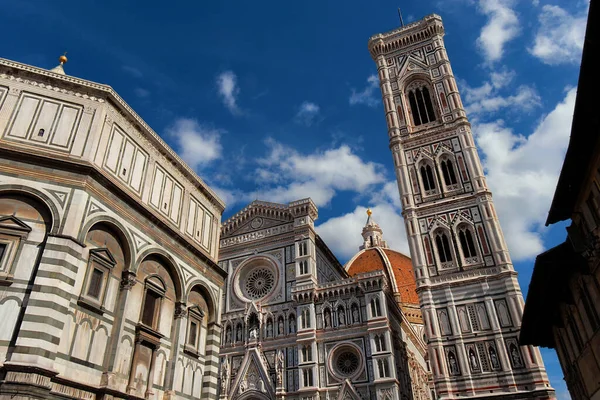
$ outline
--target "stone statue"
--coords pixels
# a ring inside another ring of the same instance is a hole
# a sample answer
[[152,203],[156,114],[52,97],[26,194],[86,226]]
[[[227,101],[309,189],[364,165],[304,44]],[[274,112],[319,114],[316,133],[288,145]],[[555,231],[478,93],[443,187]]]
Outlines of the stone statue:
[[226,391],[227,385],[229,377],[229,363],[226,357],[222,363],[221,370],[221,390],[224,394]]
[[230,343],[231,341],[231,328],[228,327],[226,331],[226,337],[225,341],[226,343]]
[[281,318],[279,319],[278,328],[278,335],[283,335],[284,333],[284,326],[283,319]]
[[478,370],[478,364],[476,358],[476,357],[473,351],[471,350],[469,353],[470,360],[471,364],[471,368],[474,370]]
[[267,337],[272,337],[273,335],[273,326],[271,321],[268,321],[267,326]]
[[236,341],[239,342],[242,340],[241,337],[241,328],[239,325],[236,330]]
[[339,309],[338,312],[338,323],[341,327],[341,325],[345,325],[345,313],[343,309]]
[[511,355],[514,365],[518,367],[522,366],[522,364],[520,356],[518,352],[518,351],[514,345],[512,345],[511,348]]
[[290,329],[290,333],[295,333],[296,331],[296,326],[295,319],[291,319],[289,323]]
[[281,386],[283,382],[284,364],[285,360],[284,359],[284,354],[282,350],[280,348],[277,353],[276,365],[277,383],[278,386]]
[[358,309],[355,307],[353,307],[352,312],[353,319],[353,323],[357,323],[359,322],[359,318]]
[[249,334],[249,338],[252,339],[257,339],[258,333],[258,329],[256,327],[252,327],[250,330]]
[[327,328],[331,326],[331,315],[329,310],[327,308],[324,313],[324,322],[325,328]]
[[451,374],[456,375],[460,374],[459,373],[458,366],[456,360],[456,359],[453,353],[449,353],[448,357],[450,366],[450,370]]
[[493,368],[495,369],[499,369],[500,367],[496,352],[491,346],[489,349],[489,352],[492,365]]

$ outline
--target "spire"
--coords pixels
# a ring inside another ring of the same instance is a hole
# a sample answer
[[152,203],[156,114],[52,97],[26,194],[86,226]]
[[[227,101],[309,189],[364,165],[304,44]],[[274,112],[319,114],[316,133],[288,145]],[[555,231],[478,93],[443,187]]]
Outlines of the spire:
[[372,217],[372,211],[369,207],[366,212],[368,217],[365,225],[362,230],[362,234],[364,241],[362,246],[360,246],[360,250],[367,249],[375,247],[388,248],[387,242],[383,238],[383,232],[379,225],[376,223]]
[[50,71],[57,73],[57,74],[66,75],[64,71],[63,66],[68,60],[66,56],[67,53],[65,52],[64,54],[59,57],[59,65],[51,69]]

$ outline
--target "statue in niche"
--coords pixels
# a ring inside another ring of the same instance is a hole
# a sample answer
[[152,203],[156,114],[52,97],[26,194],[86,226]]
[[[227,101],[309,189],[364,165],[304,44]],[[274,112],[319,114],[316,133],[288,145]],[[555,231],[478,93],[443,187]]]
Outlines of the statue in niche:
[[477,370],[479,369],[477,359],[473,350],[471,348],[469,351],[469,357],[471,365],[472,370]]
[[338,325],[341,326],[345,325],[345,313],[343,308],[339,308],[338,311]]
[[522,362],[521,358],[517,349],[515,345],[513,344],[511,344],[510,349],[511,347],[510,353],[511,351],[511,357],[513,361],[514,366],[516,367],[520,367],[523,365]]
[[258,328],[257,330],[256,326],[252,326],[249,332],[249,338],[252,339],[257,339],[258,335]]
[[231,328],[229,327],[227,327],[226,331],[226,335],[225,342],[227,343],[231,343]]
[[331,314],[329,310],[330,309],[326,309],[324,313],[324,324],[325,328],[327,328],[331,327]]
[[277,353],[276,365],[277,383],[278,386],[281,386],[283,381],[284,365],[284,354],[282,350],[280,348]]
[[295,319],[293,318],[291,319],[290,320],[289,325],[290,329],[290,333],[295,333],[296,331],[296,326]]
[[495,369],[500,369],[500,366],[498,358],[496,352],[494,348],[490,346],[489,349],[489,353],[492,366]]
[[221,372],[221,390],[224,394],[226,391],[227,385],[229,377],[229,363],[226,357],[222,363]]
[[284,335],[284,325],[283,318],[279,318],[278,327],[278,335]]
[[450,371],[452,375],[459,375],[459,370],[456,358],[453,352],[449,352],[448,354],[448,358]]
[[236,331],[236,341],[239,342],[242,340],[241,336],[242,332],[241,331],[241,325],[238,325]]
[[353,323],[358,323],[359,321],[359,317],[358,306],[357,308],[355,304],[352,308],[352,313]]

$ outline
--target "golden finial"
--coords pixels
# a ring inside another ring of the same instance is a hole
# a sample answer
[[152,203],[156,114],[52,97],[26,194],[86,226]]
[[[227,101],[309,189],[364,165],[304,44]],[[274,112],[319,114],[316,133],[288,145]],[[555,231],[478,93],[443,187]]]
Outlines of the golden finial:
[[67,52],[63,52],[65,53],[59,57],[59,61],[61,65],[65,64],[68,60],[66,56]]
[[372,212],[372,211],[369,207],[366,212],[369,217],[371,216]]

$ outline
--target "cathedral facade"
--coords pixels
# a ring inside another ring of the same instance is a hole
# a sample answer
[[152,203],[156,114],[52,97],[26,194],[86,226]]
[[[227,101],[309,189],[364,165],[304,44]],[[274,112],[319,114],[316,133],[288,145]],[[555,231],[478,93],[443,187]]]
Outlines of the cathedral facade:
[[[310,198],[286,204],[278,204],[255,201],[223,223],[221,236],[219,265],[229,273],[223,299],[220,383],[219,399],[355,399],[431,399],[430,385],[423,331],[409,258],[387,249],[380,229],[369,216],[363,234],[365,241],[362,249],[344,268],[313,229],[318,210]],[[402,268],[407,275],[393,271],[396,256],[402,258]]]
[[425,323],[429,354],[437,395],[444,399],[463,397],[505,399],[543,399],[554,398],[539,350],[533,346],[521,346],[518,341],[524,302],[478,154],[443,41],[444,29],[440,16],[430,15],[419,21],[370,38],[368,48],[377,66],[390,143],[419,297]]
[[65,75],[63,65],[67,57],[61,57],[61,65],[49,71],[0,58],[0,399],[216,399],[220,332],[220,297],[226,274],[217,264],[220,217],[225,205],[212,191],[109,86]]

